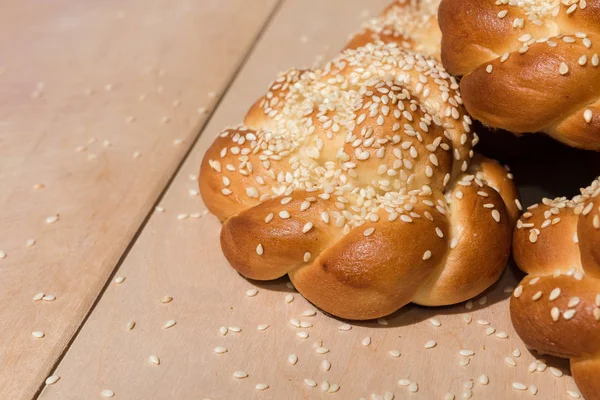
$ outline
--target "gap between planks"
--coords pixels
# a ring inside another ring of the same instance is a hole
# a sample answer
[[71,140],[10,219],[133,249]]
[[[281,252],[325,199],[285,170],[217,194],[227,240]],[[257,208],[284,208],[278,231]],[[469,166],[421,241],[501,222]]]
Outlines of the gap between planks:
[[[50,376],[60,364],[89,318],[102,298],[105,292],[115,276],[120,267],[129,254],[153,214],[155,207],[159,205],[165,195],[195,147],[205,129],[238,76],[243,69],[258,44],[278,13],[285,0],[278,0],[274,7],[268,15],[263,25],[258,31],[248,49],[239,60],[241,60],[235,69],[228,82],[222,90],[218,99],[208,115],[199,125],[196,130],[196,134],[190,142],[190,145],[180,160],[164,187],[159,193],[151,207],[148,211],[138,228],[109,275],[101,290],[63,350],[59,356],[55,361],[46,376]],[[46,385],[42,380],[32,399],[38,399]]]

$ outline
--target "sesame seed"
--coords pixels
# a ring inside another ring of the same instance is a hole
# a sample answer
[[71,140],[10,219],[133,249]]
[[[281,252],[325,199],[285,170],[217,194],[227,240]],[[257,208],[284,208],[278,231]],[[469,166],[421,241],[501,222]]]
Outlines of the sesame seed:
[[485,385],[489,384],[489,378],[486,374],[482,374],[479,378],[479,383],[483,385]]
[[577,399],[581,398],[581,394],[577,391],[571,390],[567,390],[566,392],[568,396],[572,398]]
[[310,387],[316,387],[317,385],[316,381],[312,380],[314,379],[305,378],[304,381],[305,384]]
[[101,394],[102,397],[114,397],[115,395],[115,394],[112,390],[108,389],[103,389],[100,394]]
[[523,291],[523,287],[524,286],[520,285],[514,290],[513,295],[515,298],[519,298],[521,295]]
[[517,382],[513,382],[512,385],[513,388],[517,390],[526,390],[527,388],[527,386],[525,384]]
[[310,322],[305,321],[301,321],[300,323],[300,327],[303,328],[309,328],[313,326]]
[[471,350],[465,349],[461,349],[459,352],[460,355],[465,357],[469,357],[474,355],[474,352]]
[[500,215],[499,211],[498,211],[494,209],[493,211],[492,209],[492,215],[493,219],[497,222],[500,222]]
[[573,297],[569,300],[568,304],[568,308],[572,308],[577,306],[580,302],[580,298],[578,297]]
[[312,256],[310,252],[306,252],[303,257],[304,262],[306,263],[310,260]]
[[25,244],[25,246],[29,248],[35,245],[36,242],[35,239],[28,239]]
[[413,393],[419,392],[418,391],[418,384],[415,382],[411,382],[408,387],[408,390]]
[[471,315],[467,314],[463,315],[463,322],[467,323],[465,324],[470,324],[472,320],[472,319]]
[[290,303],[294,300],[294,298],[293,294],[289,293],[285,295],[284,298],[285,303],[289,304]]
[[486,71],[489,74],[491,74],[493,70],[493,65],[489,64],[488,66],[487,64]]
[[477,324],[484,326],[490,325],[489,321],[480,319],[481,320],[477,320]]
[[285,210],[279,212],[279,217],[283,219],[289,219],[291,216],[289,212]]
[[588,109],[587,108],[584,112],[584,120],[588,123],[590,123],[591,122],[593,118],[593,114],[592,110]]
[[[189,216],[187,213],[180,213],[182,214],[178,214],[177,217],[178,220],[184,220],[190,217]],[[224,192],[227,189],[223,189]]]
[[44,332],[40,331],[34,331],[33,333],[32,331],[32,336],[36,338],[43,338],[45,336]]
[[559,68],[559,72],[561,75],[565,75],[568,74],[569,70],[569,68],[567,64],[563,62],[562,61]]
[[509,357],[505,357],[505,362],[510,365],[514,367],[515,366],[517,365],[515,360],[513,358]]
[[531,243],[536,243],[538,238],[538,234],[536,230],[535,229],[530,231],[529,239]]
[[495,333],[496,329],[493,327],[489,327],[483,332],[488,336],[489,336]]
[[560,315],[560,311],[557,307],[553,307],[551,310],[551,316],[553,321],[555,322],[559,320]]
[[219,333],[224,336],[228,333],[228,328],[224,326],[223,326],[219,328]]
[[557,299],[560,295],[561,293],[561,289],[559,288],[554,288],[551,292],[549,296],[549,301],[553,301]]
[[404,386],[405,387],[410,385],[411,383],[411,381],[407,379],[400,379],[398,382],[398,383],[400,386]]
[[161,206],[156,206],[155,209],[156,212],[163,213],[165,210],[165,208]]
[[373,227],[369,227],[371,228],[367,228],[363,233],[364,236],[367,237],[373,234],[375,230],[375,228]]
[[60,377],[55,375],[53,375],[46,378],[45,383],[47,385],[52,385],[56,383],[56,382],[60,380]]
[[429,321],[433,326],[437,327],[441,326],[441,322],[437,319],[433,318],[430,318]]
[[257,295],[258,293],[258,289],[254,288],[253,288],[246,290],[246,296],[251,297],[253,297]]
[[462,366],[466,366],[470,363],[470,359],[468,358],[461,357],[459,361],[459,365]]
[[305,317],[309,317],[317,315],[315,310],[306,310],[302,312],[301,316]]
[[538,392],[538,389],[536,385],[533,384],[529,386],[528,391],[531,395],[535,396]]
[[310,336],[309,335],[307,332],[303,331],[302,331],[295,334],[301,339],[306,339]]
[[298,358],[297,355],[292,353],[288,357],[288,362],[293,365],[294,365],[298,362]]
[[424,346],[426,348],[424,349],[429,349],[433,348],[437,346],[437,342],[434,340],[430,340],[426,342]]
[[55,215],[53,215],[46,218],[46,223],[48,224],[52,224],[58,221],[59,219],[59,215],[57,214]]
[[575,316],[576,310],[572,309],[571,309],[564,312],[563,313],[563,317],[565,320],[569,320],[573,318]]
[[498,12],[497,16],[502,19],[503,18],[508,14],[508,10],[501,10],[503,11]]
[[508,334],[505,332],[499,332],[495,334],[496,337],[502,339],[506,339],[508,338]]
[[471,310],[473,307],[473,302],[470,300],[465,303],[465,307],[467,310]]
[[52,295],[44,295],[42,299],[44,301],[48,301],[50,302],[55,300],[56,298],[56,296]]
[[392,350],[388,352],[392,357],[400,357],[401,353],[397,350]]
[[309,222],[304,225],[302,232],[305,233],[309,232],[313,227],[313,223],[311,222]]
[[449,392],[445,394],[444,399],[445,400],[455,400],[456,398],[454,394]]
[[263,331],[269,328],[270,325],[266,324],[261,324],[257,326],[257,330],[259,331]]
[[123,276],[120,276],[116,277],[114,281],[116,284],[120,284],[124,282],[126,278]]
[[521,356],[521,354],[520,350],[517,348],[513,350],[512,355],[517,358]]
[[462,396],[464,399],[468,399],[472,398],[473,393],[471,389],[465,389],[462,394]]
[[327,354],[329,351],[329,349],[324,347],[318,347],[316,350],[317,353],[320,354]]
[[364,338],[361,342],[362,345],[365,346],[369,346],[371,343],[371,338],[368,336]]
[[152,364],[156,365],[160,365],[160,361],[159,357],[155,356],[156,355],[151,355],[150,357],[149,355],[148,361]]
[[127,324],[127,330],[133,330],[136,324],[135,321],[129,321]]
[[269,385],[263,383],[259,383],[255,385],[255,389],[261,391],[263,391],[269,388]]
[[422,258],[424,259],[422,260],[427,260],[431,258],[432,256],[432,255],[431,251],[427,250],[424,254]]
[[338,384],[332,384],[327,391],[329,393],[337,393],[335,392],[339,391],[340,387]]
[[338,325],[338,330],[343,331],[348,331],[352,329],[352,326],[348,324],[343,324],[339,326]]
[[40,293],[35,294],[33,298],[33,301],[38,301],[42,300],[43,296],[44,298],[44,293],[42,292],[38,292]]
[[262,245],[262,244],[259,243],[256,248],[256,252],[259,256],[263,255],[264,251],[264,249]]
[[532,300],[536,301],[540,299],[542,296],[542,291],[540,291],[536,292],[532,297]]
[[[178,323],[174,320],[168,320],[163,326],[164,329],[168,329],[176,325]],[[233,329],[232,330],[233,332]]]
[[540,277],[536,277],[532,279],[529,282],[530,285],[533,285],[537,283],[538,281],[539,283]]
[[166,295],[164,296],[160,299],[161,303],[166,304],[166,303],[170,303],[173,299],[173,297]]
[[248,374],[246,372],[242,371],[236,371],[233,373],[233,377],[237,379],[243,379],[248,377]]
[[552,375],[556,377],[561,377],[565,374],[559,369],[554,367],[550,367],[549,369]]

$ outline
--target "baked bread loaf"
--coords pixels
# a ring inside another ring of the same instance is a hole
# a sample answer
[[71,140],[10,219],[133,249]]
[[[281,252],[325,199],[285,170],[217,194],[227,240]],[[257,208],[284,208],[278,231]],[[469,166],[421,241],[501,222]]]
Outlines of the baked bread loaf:
[[546,199],[541,203],[530,207],[518,221],[514,237],[514,257],[519,267],[529,274],[515,290],[510,302],[512,322],[518,334],[528,346],[543,353],[570,359],[572,374],[581,392],[587,400],[600,400],[600,177],[578,196],[571,200],[560,198],[552,200]]
[[440,53],[441,34],[437,20],[437,16],[440,0],[398,0],[390,5],[380,16],[371,19],[364,23],[361,30],[351,37],[346,49],[355,49],[370,43],[381,41],[385,43],[397,43],[399,47],[439,59]]
[[347,51],[321,69],[287,71],[272,84],[268,92],[251,107],[242,125],[231,127],[219,135],[204,157],[200,173],[200,190],[207,208],[222,221],[221,245],[228,262],[244,276],[258,280],[272,280],[288,274],[298,291],[322,310],[343,318],[361,320],[386,316],[410,302],[431,306],[453,304],[478,295],[498,279],[509,257],[513,227],[519,212],[517,194],[509,173],[494,161],[473,154],[472,146],[478,141],[465,114],[457,83],[436,60],[400,48],[396,43],[378,43]]
[[598,46],[600,42],[600,2],[580,0],[549,1],[545,0],[511,1],[507,0],[442,0],[439,10],[439,22],[442,34],[442,62],[450,74],[462,76],[461,90],[467,111],[476,119],[491,127],[504,129],[516,133],[543,132],[568,145],[585,149],[600,150],[600,62]]

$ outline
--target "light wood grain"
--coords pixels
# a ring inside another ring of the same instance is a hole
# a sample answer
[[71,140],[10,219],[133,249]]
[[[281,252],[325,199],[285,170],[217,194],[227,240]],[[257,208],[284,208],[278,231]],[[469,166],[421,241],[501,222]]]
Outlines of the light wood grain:
[[[548,370],[532,374],[526,370],[534,358],[514,333],[509,320],[506,287],[516,282],[511,269],[487,295],[487,304],[480,305],[477,298],[473,310],[466,310],[464,305],[431,309],[409,306],[387,319],[387,327],[374,322],[354,324],[349,332],[337,329],[344,322],[318,312],[315,317],[301,317],[303,311],[315,308],[286,286],[286,279],[268,283],[248,282],[229,267],[220,250],[218,237],[220,225],[213,216],[178,221],[177,214],[204,212],[200,199],[187,197],[187,191],[196,185],[187,175],[196,173],[203,153],[223,126],[240,121],[250,104],[260,95],[277,72],[291,66],[310,66],[316,55],[333,56],[365,15],[363,8],[368,7],[372,14],[381,9],[386,2],[298,0],[287,0],[229,92],[189,158],[161,202],[166,211],[153,215],[116,275],[127,277],[122,284],[111,283],[54,374],[61,380],[43,390],[41,399],[69,399],[94,398],[104,389],[113,390],[117,399],[290,399],[329,398],[348,399],[371,398],[371,394],[395,393],[396,398],[442,399],[445,393],[452,392],[461,399],[465,383],[474,379],[473,399],[514,399],[531,397],[512,388],[512,382],[538,385],[538,399],[566,398],[565,390],[575,388],[570,377],[555,378]],[[304,384],[305,378],[339,384],[341,388],[335,395]],[[503,339],[483,334],[487,327],[476,323],[480,319],[489,321],[498,332],[505,331],[510,337]],[[397,382],[404,378],[418,382],[419,391],[412,395]],[[459,366],[461,348],[475,351],[468,366]],[[522,352],[515,367],[509,366],[504,360],[516,347]],[[289,323],[290,317],[310,322],[314,327],[299,330]],[[315,341],[320,341],[331,351],[323,356],[315,352]],[[241,332],[218,333],[221,326],[242,328]],[[489,386],[478,384],[478,377],[485,373],[490,377]],[[248,372],[248,379],[236,379],[231,375],[238,370]],[[296,353],[300,361],[294,366],[287,361],[291,353]],[[429,350],[423,349],[427,340],[437,340],[437,346]],[[254,388],[257,383],[269,384],[269,388],[261,393]],[[331,361],[331,371],[325,371],[320,367],[323,360]],[[147,361],[151,354],[160,357],[160,366]],[[252,288],[260,289],[256,297],[248,297],[245,292]],[[218,345],[228,349],[223,355],[213,352]],[[160,300],[164,296],[173,296],[173,302],[162,304]],[[304,340],[295,335],[302,330],[311,336]],[[441,327],[431,325],[429,318],[439,318]],[[463,323],[463,313],[472,316],[471,324]],[[372,339],[369,347],[360,344],[367,335]],[[397,349],[402,355],[396,359],[387,353]],[[166,330],[164,324],[171,319],[178,322]],[[257,331],[258,324],[269,324],[269,329]],[[128,321],[136,321],[135,329],[127,330]],[[284,299],[288,293],[295,297],[289,305]]]
[[[244,0],[187,0],[172,2],[163,0],[105,1],[48,1],[3,1],[0,10],[0,249],[8,255],[0,261],[0,366],[0,399],[30,398],[36,393],[100,292],[116,264],[191,145],[207,115],[200,107],[211,109],[237,69],[278,0],[255,0],[250,8]],[[38,291],[57,296],[55,301],[31,301]],[[58,222],[47,224],[45,218],[59,214]],[[32,338],[32,331],[44,331],[45,338]],[[25,247],[29,239],[36,240],[33,246]],[[38,184],[46,185],[44,189],[33,189]]]

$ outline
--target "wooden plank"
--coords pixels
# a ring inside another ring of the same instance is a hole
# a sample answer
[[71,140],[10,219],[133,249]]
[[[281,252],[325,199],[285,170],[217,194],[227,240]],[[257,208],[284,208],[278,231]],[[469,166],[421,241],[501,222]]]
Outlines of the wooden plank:
[[[0,249],[8,256],[0,261],[0,369],[5,374],[0,381],[0,399],[31,398],[57,361],[91,307],[126,248],[199,133],[207,114],[200,107],[212,108],[231,79],[278,0],[255,0],[250,8],[244,0],[197,0],[67,1],[40,2],[15,0],[0,4],[0,222]],[[55,301],[31,301],[38,291],[57,297]],[[32,331],[44,331],[44,339],[32,338]],[[51,225],[45,218],[58,215],[60,219]],[[25,245],[31,239],[36,241],[30,248]]]
[[[196,185],[188,176],[195,174],[206,149],[223,126],[240,121],[251,103],[262,94],[277,72],[291,66],[309,66],[316,55],[333,56],[366,13],[360,9],[367,6],[372,13],[384,6],[385,0],[366,3],[359,0],[323,2],[319,0],[287,0],[211,121],[193,152],[161,201],[165,211],[153,215],[117,273],[127,279],[121,284],[111,283],[54,374],[61,378],[55,385],[45,387],[40,399],[92,398],[105,389],[115,392],[115,398],[244,399],[371,398],[372,392],[382,396],[388,391],[400,398],[409,398],[408,389],[398,385],[398,379],[410,379],[420,386],[414,398],[441,399],[447,391],[461,398],[467,382],[475,380],[474,398],[526,398],[529,394],[513,390],[512,382],[538,385],[540,400],[566,396],[565,390],[575,388],[570,377],[555,378],[549,371],[529,373],[528,366],[535,359],[512,330],[508,313],[508,295],[503,290],[517,281],[512,268],[484,297],[477,298],[471,310],[462,305],[440,308],[407,307],[387,319],[386,328],[376,322],[353,323],[350,332],[337,329],[344,322],[318,312],[312,317],[301,316],[305,310],[314,308],[298,294],[286,286],[287,279],[264,283],[248,282],[229,267],[219,248],[219,223],[212,215],[193,220],[178,220],[178,214],[204,213],[200,199],[187,197],[187,191]],[[336,395],[305,385],[304,378],[339,384],[341,388]],[[467,366],[459,366],[461,348],[475,351]],[[289,318],[298,318],[314,326],[298,330],[289,323]],[[506,339],[484,334],[490,326],[509,335]],[[323,356],[314,350],[317,340],[331,351]],[[225,336],[218,331],[222,327],[241,327],[239,334],[230,329]],[[249,376],[244,379],[234,379],[233,371],[246,371]],[[436,340],[437,346],[429,350],[423,349],[427,340]],[[266,383],[269,387],[264,393],[254,389],[257,383]],[[489,385],[481,385],[478,380],[483,373],[489,376]],[[292,352],[300,359],[294,366],[287,361]],[[255,297],[246,296],[246,291],[253,288],[260,290]],[[332,362],[328,372],[321,367],[323,359]],[[509,356],[516,360],[516,367],[508,365],[504,359]],[[152,355],[159,357],[160,366],[148,361]],[[438,327],[429,322],[430,318],[438,318],[442,325]],[[163,296],[173,296],[171,303],[160,303]],[[296,335],[305,330],[310,336],[304,340]],[[256,329],[261,323],[270,325],[264,332]],[[390,350],[400,350],[400,358],[389,355]],[[228,350],[219,355],[213,350],[220,346]],[[565,364],[549,359],[550,364],[564,368]],[[366,336],[372,338],[369,346],[361,345]],[[463,321],[463,314],[472,316],[469,325]],[[164,328],[168,320],[177,321],[175,326]],[[291,303],[284,301],[289,293],[294,297]],[[490,321],[491,326],[479,324],[478,320]],[[130,331],[127,324],[135,320],[135,327]],[[511,355],[517,347],[521,356]]]

